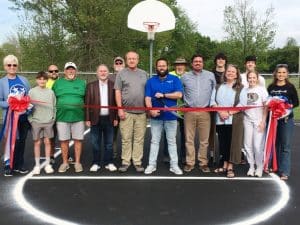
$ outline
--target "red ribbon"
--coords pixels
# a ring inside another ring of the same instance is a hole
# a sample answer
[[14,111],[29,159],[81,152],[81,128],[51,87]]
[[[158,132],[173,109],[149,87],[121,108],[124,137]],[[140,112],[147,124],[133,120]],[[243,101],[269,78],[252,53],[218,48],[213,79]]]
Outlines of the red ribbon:
[[23,97],[15,96],[10,96],[8,99],[9,108],[13,111],[21,112],[25,111],[28,107],[30,103],[30,99],[29,96],[21,96]]
[[94,108],[100,109],[102,108],[106,108],[115,110],[122,109],[129,111],[135,110],[144,111],[154,110],[167,111],[175,111],[190,112],[199,111],[203,112],[220,111],[241,111],[254,108],[263,107],[261,106],[253,106],[233,107],[184,107],[186,108],[178,107],[130,107],[120,106],[122,107],[115,106],[111,106],[91,105],[87,105],[65,104],[61,106],[58,105],[57,107],[73,106],[75,107]]
[[264,170],[267,171],[269,167],[269,163],[272,156],[272,169],[275,173],[278,169],[278,166],[276,152],[276,144],[277,126],[278,120],[286,114],[287,110],[291,108],[291,105],[284,101],[284,100],[276,98],[274,98],[269,102],[268,106],[270,110],[270,115],[266,141],[265,148],[264,153],[265,151],[264,164]]
[[30,100],[29,96],[9,96],[8,101],[9,107],[7,113],[7,121],[5,125],[5,140],[4,144],[6,153],[6,155],[9,155],[10,167],[12,170],[13,166],[14,154],[16,138],[17,138],[17,132],[19,117],[28,107],[30,103]]

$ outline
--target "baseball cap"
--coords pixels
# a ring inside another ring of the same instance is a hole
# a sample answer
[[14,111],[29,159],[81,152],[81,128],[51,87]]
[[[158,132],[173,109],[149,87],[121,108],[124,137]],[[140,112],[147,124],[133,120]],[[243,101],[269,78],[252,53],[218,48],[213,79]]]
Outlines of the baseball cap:
[[124,59],[121,57],[119,56],[114,59],[114,63],[116,63],[118,61],[122,62],[124,65]]
[[253,61],[256,62],[257,61],[257,57],[254,55],[248,55],[250,56],[246,56],[245,61],[245,63],[249,61]]
[[75,63],[71,62],[67,62],[64,67],[64,69],[66,69],[70,67],[75,68],[73,69],[77,70],[77,67]]

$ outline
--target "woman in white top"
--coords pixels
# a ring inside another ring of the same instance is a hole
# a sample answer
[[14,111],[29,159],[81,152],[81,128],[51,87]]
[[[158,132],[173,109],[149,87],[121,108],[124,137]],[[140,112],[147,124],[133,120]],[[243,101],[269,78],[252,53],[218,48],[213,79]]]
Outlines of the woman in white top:
[[265,87],[259,85],[259,75],[256,71],[252,71],[247,73],[247,79],[249,86],[246,90],[247,92],[247,106],[258,106],[255,108],[245,110],[244,123],[244,147],[249,165],[251,165],[247,173],[248,176],[254,176],[261,177],[263,172],[263,160],[265,135],[265,131],[267,112],[267,107],[265,106],[266,100],[267,102],[268,93]]

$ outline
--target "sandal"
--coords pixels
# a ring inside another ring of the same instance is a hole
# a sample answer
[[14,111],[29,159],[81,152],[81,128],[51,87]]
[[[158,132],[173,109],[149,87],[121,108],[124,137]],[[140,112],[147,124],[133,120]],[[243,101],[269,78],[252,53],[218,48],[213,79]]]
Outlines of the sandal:
[[227,168],[225,168],[219,167],[221,168],[217,168],[213,171],[216,173],[226,173],[227,172]]
[[235,176],[234,170],[232,169],[228,169],[227,174],[227,178],[234,178]]
[[265,170],[263,171],[268,174],[273,173],[273,169],[272,168],[268,168]]
[[288,180],[288,176],[283,174],[280,176],[280,179],[285,181]]

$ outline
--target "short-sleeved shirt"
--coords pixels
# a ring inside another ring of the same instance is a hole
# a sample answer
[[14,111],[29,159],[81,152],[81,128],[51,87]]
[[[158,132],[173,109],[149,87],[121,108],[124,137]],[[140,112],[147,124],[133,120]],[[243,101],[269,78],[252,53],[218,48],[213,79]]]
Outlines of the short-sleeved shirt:
[[[268,97],[268,93],[265,87],[263,87],[258,85],[252,88],[249,88],[251,87],[246,88],[247,96],[247,105],[250,106],[263,106],[265,102],[266,102]],[[263,107],[258,107],[260,108],[256,108],[245,110],[245,119],[255,122],[259,122],[262,120],[263,114]]]
[[38,86],[36,86],[29,91],[29,95],[32,100],[40,101],[41,103],[37,102],[32,104],[34,104],[33,112],[28,116],[28,120],[31,122],[44,123],[49,123],[54,122],[56,110],[55,111],[56,99],[54,93],[51,89],[46,88],[42,88]]
[[56,80],[50,78],[47,80],[46,87],[50,89],[51,89],[56,81]]
[[[158,92],[163,94],[177,92],[182,92],[183,88],[180,79],[174,75],[168,74],[166,78],[165,79],[161,79],[156,75],[152,77],[147,81],[145,91],[145,96],[147,97],[151,97],[152,106],[155,107],[165,107],[163,106],[172,107],[176,107],[177,103],[176,99],[163,98],[163,100],[162,100],[155,98],[155,94]],[[161,111],[160,116],[152,118],[154,119],[163,120],[176,120],[177,118],[176,116],[171,113],[167,111]]]
[[[18,95],[23,96],[27,95],[27,94],[29,90],[27,86],[23,82],[18,75],[17,75],[15,79],[8,79],[9,89],[9,94],[14,95]],[[27,119],[27,114],[21,114],[19,118],[20,121],[26,121]]]
[[[245,88],[249,87],[249,84],[247,80],[247,74],[245,73],[243,73],[239,76],[241,76],[241,81],[243,85]],[[258,82],[259,86],[265,87],[265,80],[263,76],[259,75],[258,79],[259,77]]]
[[[145,93],[144,95],[146,80],[147,82],[147,73],[143,70],[137,68],[136,70],[132,70],[128,68],[124,68],[124,69],[120,71],[117,75],[114,88],[121,91],[122,101],[122,106],[129,107],[144,107],[145,105],[144,99]],[[127,112],[136,113],[144,113],[144,111],[140,110],[126,110]]]
[[[229,86],[225,83],[221,84],[218,90],[214,89],[211,98],[211,105],[217,105],[220,107],[233,107],[235,102],[235,98],[236,92],[231,86]],[[242,106],[246,106],[247,104],[247,93],[245,88],[243,88],[240,93],[239,99],[239,103],[235,106],[237,107]],[[232,124],[232,120],[233,118],[231,114],[227,120],[223,121],[222,121],[218,115],[216,115],[216,124],[219,125],[225,124],[228,125]]]
[[73,80],[68,80],[64,78],[59,78],[54,84],[52,88],[55,94],[57,102],[56,107],[57,105],[57,111],[56,115],[57,121],[62,122],[75,122],[84,121],[84,108],[83,108],[85,93],[86,83],[82,80],[77,78]]

